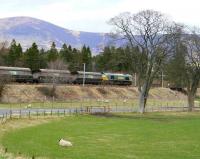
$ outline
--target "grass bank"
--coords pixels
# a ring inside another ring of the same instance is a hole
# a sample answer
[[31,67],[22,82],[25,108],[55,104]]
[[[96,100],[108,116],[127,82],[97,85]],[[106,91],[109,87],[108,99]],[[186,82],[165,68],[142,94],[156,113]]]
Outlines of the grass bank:
[[[90,159],[158,159],[195,159],[200,158],[200,117],[198,113],[178,113],[180,114],[172,113],[149,113],[144,115],[132,114],[124,114],[112,115],[108,114],[104,115],[88,116],[72,116],[40,125],[19,129],[14,129],[4,134],[1,138],[2,145],[15,155],[23,154],[23,156],[33,157],[31,156],[54,159],[56,158],[63,159],[69,158],[72,159],[81,159],[85,158]],[[73,147],[67,148],[58,147],[58,141],[61,137],[69,140],[73,143]]]

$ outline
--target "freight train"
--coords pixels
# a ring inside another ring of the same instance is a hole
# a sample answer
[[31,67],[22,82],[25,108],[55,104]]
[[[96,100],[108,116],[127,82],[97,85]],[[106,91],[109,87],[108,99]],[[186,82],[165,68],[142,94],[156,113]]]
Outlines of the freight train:
[[120,85],[131,85],[133,80],[132,76],[128,74],[124,74],[97,72],[85,72],[81,71],[71,72],[68,70],[64,70],[44,69],[40,69],[39,71],[35,72],[32,73],[31,69],[27,68],[14,67],[10,67],[0,66],[0,78],[3,79],[8,79],[11,81],[17,82],[32,83],[52,83],[73,84],[82,84],[84,80],[85,85],[86,84],[99,84]]

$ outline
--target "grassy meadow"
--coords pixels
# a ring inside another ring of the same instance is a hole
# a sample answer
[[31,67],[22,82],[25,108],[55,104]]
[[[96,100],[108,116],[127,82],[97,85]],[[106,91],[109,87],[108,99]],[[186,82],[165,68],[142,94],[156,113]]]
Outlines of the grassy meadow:
[[[9,153],[13,153],[16,157],[21,155],[27,157],[37,157],[53,159],[100,159],[181,159],[196,159],[200,158],[200,118],[199,113],[149,113],[144,115],[134,114],[117,114],[113,115],[109,114],[103,115],[88,115],[70,116],[38,125],[16,129],[9,130],[0,137],[0,142],[4,148],[7,148]],[[65,138],[73,143],[73,147],[67,148],[63,148],[58,145],[59,138]]]

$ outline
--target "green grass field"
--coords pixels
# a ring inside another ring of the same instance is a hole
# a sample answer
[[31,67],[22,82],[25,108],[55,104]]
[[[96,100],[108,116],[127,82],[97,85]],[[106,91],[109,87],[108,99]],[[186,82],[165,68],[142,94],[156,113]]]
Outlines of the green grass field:
[[[172,113],[149,113],[144,115],[134,114],[124,114],[106,117],[102,116],[91,116],[87,115],[83,116],[71,116],[47,123],[31,127],[10,131],[1,138],[1,144],[9,150],[7,151],[13,153],[16,155],[20,153],[25,156],[46,157],[52,159],[133,159],[200,159],[200,118],[199,114],[192,114],[182,113],[178,114]],[[69,140],[73,143],[73,147],[67,148],[58,147],[58,141],[61,137]]]

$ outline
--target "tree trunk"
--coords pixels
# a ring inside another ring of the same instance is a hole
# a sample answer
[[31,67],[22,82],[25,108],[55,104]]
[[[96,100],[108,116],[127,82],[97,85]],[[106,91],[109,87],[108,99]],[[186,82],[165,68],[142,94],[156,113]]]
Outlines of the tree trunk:
[[191,112],[192,111],[194,107],[194,103],[195,95],[193,93],[189,92],[188,95],[188,111]]
[[199,78],[200,80],[199,71],[198,73],[194,75],[194,78],[191,84],[189,82],[188,88],[187,86],[188,100],[188,110],[190,113],[193,109],[195,105],[194,106],[194,102],[196,95],[197,90],[199,83]]
[[149,90],[149,86],[147,82],[143,85],[143,86],[140,93],[139,104],[139,111],[140,113],[144,113],[145,112],[146,102],[147,102],[147,98]]
[[139,104],[139,111],[140,113],[144,113],[145,111],[146,101],[147,99],[144,94],[143,95],[141,91],[140,95]]

